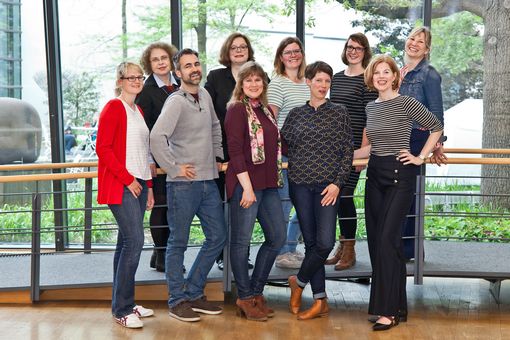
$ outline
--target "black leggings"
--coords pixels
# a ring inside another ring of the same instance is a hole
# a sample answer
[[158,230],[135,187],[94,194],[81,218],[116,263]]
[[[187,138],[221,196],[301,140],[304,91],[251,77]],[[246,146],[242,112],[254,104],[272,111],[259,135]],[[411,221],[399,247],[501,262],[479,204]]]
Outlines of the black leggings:
[[340,234],[347,239],[355,239],[356,235],[357,223],[357,217],[356,208],[354,202],[353,194],[355,189],[351,188],[343,187],[340,192],[338,215],[340,228]]

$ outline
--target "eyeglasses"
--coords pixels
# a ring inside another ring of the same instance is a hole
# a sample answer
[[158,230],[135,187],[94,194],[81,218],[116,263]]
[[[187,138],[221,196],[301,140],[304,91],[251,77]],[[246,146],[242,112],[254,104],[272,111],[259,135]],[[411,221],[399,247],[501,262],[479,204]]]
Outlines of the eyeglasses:
[[139,81],[143,81],[147,78],[144,76],[131,76],[127,77],[121,77],[120,79],[124,80],[128,80],[130,82],[134,82],[138,80]]
[[282,52],[282,55],[287,57],[293,55],[298,55],[302,54],[302,50],[300,49],[297,49],[293,50],[287,50]]
[[149,60],[153,63],[159,63],[161,61],[165,61],[169,60],[169,56],[167,55],[162,55],[164,56],[159,57],[161,58],[155,57]]
[[247,45],[239,45],[241,46],[232,45],[230,48],[231,51],[235,51],[239,50],[243,51],[249,48],[248,47]]
[[346,48],[347,52],[351,52],[356,51],[358,53],[364,52],[365,48],[363,47],[356,47],[349,45]]

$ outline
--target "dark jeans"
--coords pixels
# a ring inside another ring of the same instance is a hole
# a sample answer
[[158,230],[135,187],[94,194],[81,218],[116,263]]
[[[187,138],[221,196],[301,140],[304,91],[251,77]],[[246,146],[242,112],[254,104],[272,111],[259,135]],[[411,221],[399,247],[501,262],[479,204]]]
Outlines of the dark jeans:
[[110,204],[109,207],[113,214],[118,225],[118,233],[116,249],[114,254],[113,269],[112,314],[118,318],[131,314],[134,306],[135,276],[144,242],[143,220],[147,199],[147,188],[144,180],[137,179],[143,188],[141,193],[136,199],[132,194],[127,187],[125,187],[121,204]]
[[338,199],[335,205],[325,206],[320,205],[323,197],[321,193],[328,184],[315,184],[311,185],[301,184],[296,184],[289,180],[290,196],[298,216],[305,245],[305,257],[297,276],[298,282],[302,287],[310,281],[314,299],[326,297],[325,286],[325,269],[324,264],[335,243],[335,237],[336,221],[338,206]]
[[340,229],[340,235],[344,236],[347,239],[355,239],[356,235],[357,223],[357,214],[353,196],[355,188],[351,188],[343,187],[340,192],[339,197],[339,203],[338,214]]
[[366,227],[370,258],[372,267],[372,281],[370,294],[369,313],[374,315],[395,316],[399,311],[407,313],[406,280],[406,268],[401,235],[401,228],[412,201],[414,193],[416,165],[404,165],[393,156],[380,157],[372,155],[369,161],[365,192],[365,211]]
[[[237,184],[230,202],[231,236],[230,256],[232,265],[232,269],[236,282],[239,299],[247,299],[257,295],[262,295],[265,283],[276,258],[286,239],[285,222],[277,188],[271,188],[255,191],[256,201],[248,209],[240,206],[243,190],[240,184]],[[248,251],[256,219],[258,219],[264,234],[265,239],[258,252],[251,279],[248,272]]]
[[[208,274],[217,256],[222,250],[226,240],[226,229],[221,198],[214,180],[201,181],[167,182],[168,221],[170,232],[167,245],[165,266],[166,278],[170,296],[168,302],[170,308],[174,307],[183,301],[195,300],[202,297]],[[203,232],[205,236],[205,240],[185,280],[183,276],[182,269],[184,258],[184,253],[187,248],[190,232],[190,228],[195,215],[199,218]]]
[[[407,238],[403,240],[404,244],[404,255],[407,260],[415,257],[415,241],[414,237],[416,236],[415,229],[415,219],[414,215],[416,215],[416,195],[412,199],[412,204],[407,214],[414,217],[407,217],[402,226],[402,236]],[[410,141],[410,150],[413,155],[418,156],[426,142],[430,134],[431,133],[427,130],[412,129]],[[416,177],[422,172],[425,174],[426,165],[422,165],[421,167],[415,167],[414,191],[416,192]]]

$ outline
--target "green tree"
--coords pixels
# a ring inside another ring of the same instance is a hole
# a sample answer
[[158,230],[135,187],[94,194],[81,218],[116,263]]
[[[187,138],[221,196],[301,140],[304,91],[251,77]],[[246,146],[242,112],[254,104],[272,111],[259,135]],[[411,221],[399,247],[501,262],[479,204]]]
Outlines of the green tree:
[[98,102],[99,92],[97,88],[98,80],[96,76],[87,72],[77,73],[67,71],[62,73],[63,97],[64,118],[65,124],[70,124],[74,126],[81,126],[86,122],[92,122],[94,116],[98,111]]

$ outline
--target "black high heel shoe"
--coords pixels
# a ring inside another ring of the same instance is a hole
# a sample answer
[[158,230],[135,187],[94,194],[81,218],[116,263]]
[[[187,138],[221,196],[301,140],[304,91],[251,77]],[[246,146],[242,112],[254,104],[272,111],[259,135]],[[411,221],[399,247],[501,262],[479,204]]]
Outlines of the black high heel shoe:
[[[399,322],[407,322],[407,312],[399,311],[398,314],[399,318]],[[375,315],[368,317],[367,321],[368,320],[371,323],[376,323],[380,316]]]
[[372,327],[373,331],[382,331],[387,330],[399,324],[399,317],[397,316],[393,317],[386,317],[392,322],[389,324],[384,324],[376,322]]

